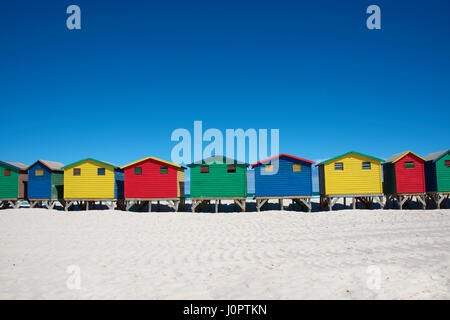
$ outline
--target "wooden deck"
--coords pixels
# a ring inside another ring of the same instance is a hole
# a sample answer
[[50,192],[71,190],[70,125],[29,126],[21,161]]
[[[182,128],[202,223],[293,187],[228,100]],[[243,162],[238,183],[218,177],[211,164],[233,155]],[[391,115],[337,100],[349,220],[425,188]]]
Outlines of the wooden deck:
[[277,199],[279,203],[279,210],[283,210],[283,200],[286,199],[291,199],[292,201],[293,209],[295,203],[302,207],[305,211],[310,212],[312,211],[311,196],[267,196],[259,197],[255,196],[254,199],[256,199],[256,208],[257,212],[260,212],[263,208],[269,201],[273,199]]
[[245,197],[196,197],[191,199],[192,202],[191,209],[192,212],[201,211],[206,205],[211,204],[211,201],[214,201],[215,207],[215,212],[218,213],[220,208],[221,202],[221,200],[233,200],[236,207],[236,205],[241,209],[242,213],[246,211],[246,202],[247,198]]
[[152,205],[153,201],[157,201],[157,211],[160,211],[160,204],[162,201],[166,202],[169,207],[176,212],[180,210],[185,210],[185,197],[173,197],[171,198],[126,198],[124,201],[125,207],[125,211],[129,211],[134,205],[135,211],[144,212],[142,211],[152,212]]
[[427,192],[426,195],[430,207],[434,204],[437,209],[446,208],[450,195],[450,191],[445,191],[447,192]]
[[427,206],[426,199],[426,193],[397,193],[393,194],[386,194],[386,208],[391,208],[391,204],[393,209],[396,202],[397,203],[399,207],[401,211],[405,205],[408,208],[412,207],[411,206],[411,202],[415,199],[418,205],[420,203],[423,209],[425,210]]
[[320,204],[319,208],[323,209],[327,207],[330,212],[338,200],[342,198],[344,202],[344,208],[346,205],[346,199],[351,197],[352,201],[352,209],[356,209],[357,205],[357,202],[363,203],[367,209],[371,209],[374,202],[380,203],[381,208],[384,208],[385,204],[384,194],[325,194],[320,196]]

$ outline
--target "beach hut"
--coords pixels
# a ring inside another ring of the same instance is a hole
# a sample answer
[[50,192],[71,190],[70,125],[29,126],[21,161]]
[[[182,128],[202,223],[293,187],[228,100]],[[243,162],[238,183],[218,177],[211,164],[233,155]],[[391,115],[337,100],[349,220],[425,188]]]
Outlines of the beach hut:
[[70,164],[63,167],[64,173],[64,190],[65,210],[76,203],[80,206],[84,207],[88,210],[90,204],[94,205],[96,201],[107,205],[109,209],[113,209],[117,205],[123,205],[123,171],[116,165],[104,161],[88,158]]
[[190,169],[190,195],[192,202],[191,209],[194,213],[196,209],[200,210],[213,199],[215,202],[215,211],[218,212],[220,201],[224,199],[232,200],[240,207],[242,211],[245,211],[245,206],[247,194],[247,170],[248,164],[243,162],[221,156],[214,156],[193,163],[189,165]]
[[152,201],[167,201],[168,205],[176,212],[180,208],[184,208],[184,173],[185,167],[163,160],[153,157],[147,157],[121,167],[124,171],[124,193],[126,210],[128,210],[134,205],[139,210],[148,204],[148,211],[151,211],[151,207]]
[[293,203],[297,203],[311,212],[312,180],[312,165],[316,162],[286,154],[280,154],[252,164],[255,176],[255,190],[256,208],[259,212],[263,205],[271,199],[278,199],[281,211],[283,208],[283,199],[291,199]]
[[23,200],[25,200],[27,196],[27,165],[22,164],[22,163],[6,161],[0,161],[0,208],[6,208],[10,206],[10,205],[15,208],[18,208]]
[[440,208],[441,206],[445,207],[449,197],[450,191],[450,148],[439,152],[433,153],[425,157],[425,170],[426,188],[427,194],[429,198],[436,202],[437,207]]
[[62,168],[64,165],[58,162],[43,160],[39,160],[28,167],[28,201],[31,207],[44,204],[47,208],[52,209],[57,201],[62,201],[63,197],[64,173]]
[[381,164],[384,160],[354,151],[351,151],[346,153],[319,163],[318,165],[319,180],[320,204],[321,208],[327,206],[330,211],[334,205],[341,197],[344,201],[344,207],[346,204],[346,198],[351,198],[355,209],[358,201],[362,202],[367,208],[371,207],[374,201],[379,202],[382,207],[384,207],[384,198],[382,184]]
[[424,166],[425,160],[411,151],[407,151],[395,154],[386,160],[383,164],[383,190],[386,197],[386,204],[393,202],[396,198],[401,210],[406,201],[407,206],[415,196],[418,203],[420,202],[423,208],[426,208],[425,195],[425,179]]

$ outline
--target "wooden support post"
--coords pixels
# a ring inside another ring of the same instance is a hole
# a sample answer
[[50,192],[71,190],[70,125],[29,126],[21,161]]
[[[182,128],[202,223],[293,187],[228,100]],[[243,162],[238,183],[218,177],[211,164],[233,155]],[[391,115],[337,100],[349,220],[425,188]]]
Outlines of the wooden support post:
[[356,203],[357,201],[356,197],[352,197],[352,207],[355,211],[356,207]]
[[196,208],[198,205],[198,201],[196,200],[192,200],[191,209],[192,213],[194,213]]
[[416,198],[417,199],[417,203],[419,203],[420,201],[423,210],[427,209],[426,208],[425,196],[423,195],[417,195]]
[[236,204],[239,206],[242,212],[245,212],[246,209],[245,206],[246,201],[244,200],[235,199],[234,202]]
[[215,213],[218,213],[219,211],[219,201],[217,198],[215,201]]
[[65,200],[64,206],[64,210],[67,212],[72,205],[73,203],[73,201],[68,201],[66,202]]
[[256,199],[256,206],[257,212],[260,212],[265,204],[268,202],[268,199]]
[[283,211],[284,207],[283,209],[283,199],[281,198],[279,198],[279,210]]
[[9,201],[10,204],[14,209],[18,209],[20,207],[21,203],[21,201],[19,200],[12,200],[14,201]]
[[335,198],[331,197],[327,197],[328,207],[329,211],[332,211],[332,209],[334,205],[339,199],[338,197]]
[[346,197],[344,197],[343,200],[343,206],[345,210],[346,207]]
[[45,205],[47,208],[48,209],[53,209],[55,204],[56,204],[56,201],[48,200]]
[[378,197],[380,205],[380,209],[384,209],[385,207],[384,197],[382,196],[380,196]]
[[441,197],[441,194],[437,193],[436,196],[437,209],[441,209],[441,203],[443,199],[443,197]]

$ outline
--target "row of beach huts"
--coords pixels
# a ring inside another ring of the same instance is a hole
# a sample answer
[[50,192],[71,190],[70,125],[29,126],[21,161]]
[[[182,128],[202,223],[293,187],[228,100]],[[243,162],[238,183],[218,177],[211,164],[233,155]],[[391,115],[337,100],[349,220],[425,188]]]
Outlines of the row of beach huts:
[[[185,210],[185,167],[153,157],[148,157],[120,167],[108,162],[88,158],[66,165],[54,161],[39,160],[29,166],[16,162],[0,161],[0,209],[17,208],[26,200],[31,206],[53,208],[58,201],[66,211],[76,207],[87,210],[103,204],[110,209],[152,211],[152,203],[165,201],[173,211]],[[320,208],[331,210],[340,198],[345,205],[349,199],[353,208],[359,203],[370,209],[375,201],[383,208],[397,203],[400,209],[414,201],[424,209],[428,207],[446,207],[450,192],[450,149],[427,155],[425,159],[410,151],[395,154],[385,161],[372,156],[352,151],[318,163]],[[255,188],[256,210],[261,211],[270,199],[278,200],[281,210],[285,199],[291,200],[293,205],[297,204],[306,211],[312,211],[312,168],[314,161],[286,154],[281,154],[250,165],[255,175]],[[242,211],[246,211],[247,189],[247,173],[249,164],[220,156],[215,156],[190,164],[190,195],[192,212],[199,211],[214,204],[216,212],[220,211],[221,200],[232,200]]]

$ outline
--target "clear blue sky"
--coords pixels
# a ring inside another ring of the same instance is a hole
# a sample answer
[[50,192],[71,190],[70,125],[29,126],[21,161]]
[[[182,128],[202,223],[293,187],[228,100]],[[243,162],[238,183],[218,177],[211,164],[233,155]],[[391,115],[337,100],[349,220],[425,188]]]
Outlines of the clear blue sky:
[[[449,148],[450,72],[450,6],[448,1],[274,1],[217,0],[197,1],[91,1],[72,0],[68,1],[10,1],[2,3],[0,10],[0,102],[2,114],[0,134],[3,145],[0,159],[29,164],[39,158],[69,163],[89,156],[122,165],[146,156],[154,156],[169,160],[174,142],[169,141],[172,131],[177,128],[193,129],[193,120],[202,120],[205,129],[250,128],[280,128],[280,151],[313,160],[326,159],[353,149],[385,159],[396,152],[411,150],[421,155]],[[66,28],[66,7],[71,4],[80,5],[82,13],[82,30],[71,31]],[[382,30],[366,29],[366,7],[374,3],[381,7]]]

